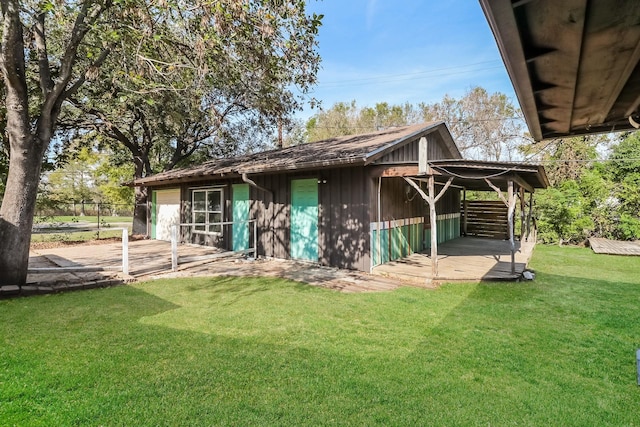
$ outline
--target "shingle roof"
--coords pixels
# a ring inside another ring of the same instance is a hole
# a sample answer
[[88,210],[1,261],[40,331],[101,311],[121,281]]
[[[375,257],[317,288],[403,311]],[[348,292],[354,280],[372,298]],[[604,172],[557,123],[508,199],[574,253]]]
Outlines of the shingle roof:
[[232,158],[211,160],[193,167],[173,170],[135,180],[133,185],[159,185],[214,176],[229,176],[280,171],[311,169],[323,167],[346,165],[366,165],[393,149],[431,132],[438,131],[445,136],[445,144],[449,150],[452,158],[461,158],[460,153],[452,139],[443,121],[388,129],[372,133],[332,138],[322,141],[240,156]]

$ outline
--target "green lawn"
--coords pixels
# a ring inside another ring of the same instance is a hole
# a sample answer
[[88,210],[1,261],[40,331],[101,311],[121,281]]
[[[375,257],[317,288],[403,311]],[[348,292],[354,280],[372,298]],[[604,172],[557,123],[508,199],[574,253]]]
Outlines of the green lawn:
[[[97,238],[97,230],[95,231],[70,231],[60,232],[38,233],[31,234],[31,243],[42,242],[86,242]],[[122,229],[113,230],[108,228],[104,229],[100,229],[99,235],[100,239],[113,238],[122,238]]]
[[532,266],[539,274],[534,282],[448,285],[434,291],[407,287],[388,293],[346,294],[281,280],[228,278],[163,280],[99,290],[0,301],[0,424],[33,426],[88,425],[96,426],[277,425],[479,425],[542,425],[565,426],[640,425],[640,388],[636,383],[635,351],[640,345],[640,258],[597,256],[586,249],[537,247]]
[[[31,243],[44,242],[83,242],[97,238],[97,232],[98,216],[55,216],[36,219],[35,224],[42,224],[48,226],[39,228],[32,234]],[[111,216],[100,216],[100,224],[99,237],[102,239],[122,236],[122,229],[114,230],[110,228],[126,224],[127,229],[131,231],[133,217]],[[81,231],[76,231],[77,227]]]
[[[72,223],[70,224],[81,222],[98,223],[98,216],[54,216],[52,217],[37,217],[34,222],[37,223]],[[122,216],[100,216],[100,223],[132,223],[133,219],[132,217]]]

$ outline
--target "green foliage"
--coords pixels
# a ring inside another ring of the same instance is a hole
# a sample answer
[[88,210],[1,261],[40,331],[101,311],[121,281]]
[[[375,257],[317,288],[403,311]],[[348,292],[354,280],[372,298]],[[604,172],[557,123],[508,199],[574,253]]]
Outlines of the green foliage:
[[132,206],[133,201],[133,188],[121,185],[133,178],[133,166],[129,164],[121,165],[114,165],[108,152],[100,152],[84,146],[78,150],[66,153],[72,157],[66,157],[63,163],[56,169],[46,174],[41,184],[40,199],[40,204],[52,203],[91,202]]
[[409,287],[390,292],[347,294],[272,278],[186,278],[159,280],[106,289],[0,301],[0,384],[0,419],[7,425],[387,425],[576,425],[636,425],[640,396],[637,391],[634,352],[638,344],[640,283],[638,258],[597,256],[586,249],[539,247],[531,260],[538,276],[533,283],[450,284],[433,291]]
[[552,188],[539,192],[536,199],[536,210],[538,218],[538,238],[543,243],[561,242],[570,243],[580,243],[587,237],[594,226],[593,220],[588,213],[588,206],[585,206],[585,200],[582,195],[578,182],[571,180],[565,182],[558,188]]
[[288,123],[293,113],[301,107],[305,94],[315,82],[320,59],[316,39],[322,15],[307,15],[305,1],[291,0],[274,2],[225,0],[216,2],[179,0],[160,7],[142,8],[112,28],[123,42],[113,45],[113,51],[100,69],[101,77],[84,86],[67,113],[69,129],[81,128],[110,142],[112,151],[128,150],[130,162],[135,163],[134,176],[139,177],[192,163],[191,156],[198,161],[214,156],[225,156],[261,147],[264,134],[273,130],[276,123]]
[[622,240],[636,240],[640,238],[640,219],[636,214],[635,216],[627,213],[621,213],[617,226],[615,230],[615,237]]
[[545,159],[550,161],[546,169],[554,187],[537,193],[536,202],[540,239],[546,243],[565,242],[580,243],[590,236],[627,240],[640,239],[640,220],[638,216],[640,209],[640,137],[637,132],[624,135],[620,142],[612,147],[610,154],[607,159],[598,159],[598,148],[609,141],[601,137],[582,137],[553,141],[545,147],[547,151]]

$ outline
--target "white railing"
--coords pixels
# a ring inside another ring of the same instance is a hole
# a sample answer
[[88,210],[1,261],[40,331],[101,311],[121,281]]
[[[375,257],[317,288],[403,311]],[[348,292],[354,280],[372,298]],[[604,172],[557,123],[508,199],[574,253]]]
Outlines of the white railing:
[[[255,258],[257,255],[257,221],[254,219],[251,220],[239,221],[231,221],[211,223],[206,224],[206,226],[221,226],[221,228],[226,225],[239,225],[246,224],[250,226],[253,225],[253,247],[240,251],[234,251],[207,255],[193,256],[183,260],[183,262],[192,262],[218,258],[231,254],[246,253],[253,253]],[[178,245],[180,237],[180,233],[178,231],[179,227],[191,227],[192,229],[198,226],[203,226],[203,223],[182,223],[171,226],[171,265],[172,271],[177,271],[180,260],[178,256]]]
[[28,273],[63,273],[68,272],[72,273],[77,272],[89,272],[112,271],[121,271],[125,275],[129,275],[129,263],[128,240],[128,234],[129,232],[127,228],[112,228],[109,230],[122,230],[122,261],[120,266],[71,266],[65,267],[61,266],[57,267],[40,267],[28,268]]

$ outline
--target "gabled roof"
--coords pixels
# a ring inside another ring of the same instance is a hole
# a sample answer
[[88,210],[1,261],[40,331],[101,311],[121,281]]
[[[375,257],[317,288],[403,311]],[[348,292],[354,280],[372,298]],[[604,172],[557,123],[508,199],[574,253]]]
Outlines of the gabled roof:
[[194,167],[172,170],[135,180],[133,185],[161,185],[209,179],[213,177],[231,177],[246,174],[268,173],[284,171],[304,170],[351,165],[368,165],[390,152],[431,133],[439,133],[452,159],[460,159],[461,155],[444,122],[429,123],[388,129],[373,133],[333,138],[313,143],[303,144],[280,149],[239,156],[233,158],[212,160]]
[[531,133],[535,140],[633,129],[628,116],[638,115],[640,99],[640,0],[592,0],[479,0],[493,32]]

